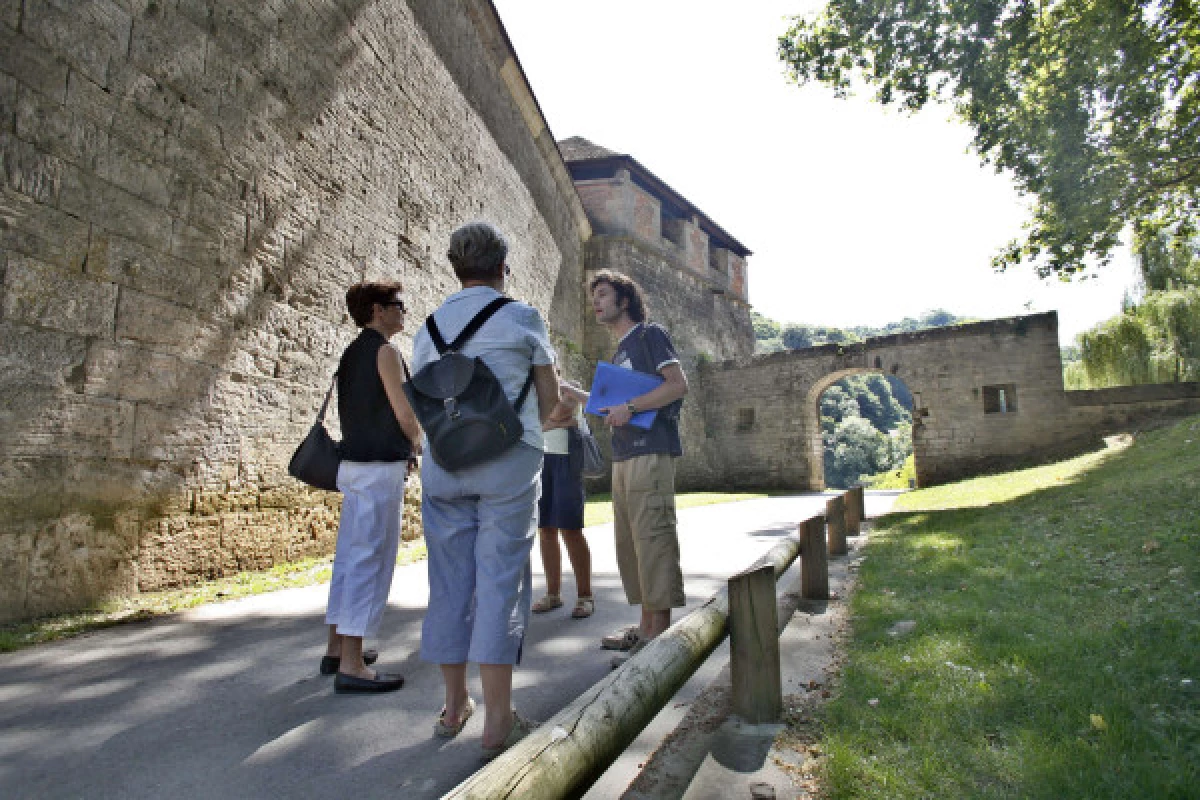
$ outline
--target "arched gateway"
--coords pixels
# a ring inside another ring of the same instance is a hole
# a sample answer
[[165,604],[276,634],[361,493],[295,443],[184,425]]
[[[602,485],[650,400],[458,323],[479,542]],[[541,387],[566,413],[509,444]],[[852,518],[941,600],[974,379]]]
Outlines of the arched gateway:
[[757,357],[746,363],[727,362],[705,369],[700,380],[704,438],[694,443],[703,455],[681,465],[680,480],[683,485],[816,490],[824,488],[822,444],[818,412],[821,394],[839,379],[850,375],[878,371],[902,379],[914,396],[913,439],[918,485],[927,486],[1007,466],[1074,452],[1097,441],[1101,434],[1148,415],[1171,414],[1200,406],[1195,385],[1140,387],[1081,392],[1064,392],[1055,312],[873,338],[850,345],[829,345]]

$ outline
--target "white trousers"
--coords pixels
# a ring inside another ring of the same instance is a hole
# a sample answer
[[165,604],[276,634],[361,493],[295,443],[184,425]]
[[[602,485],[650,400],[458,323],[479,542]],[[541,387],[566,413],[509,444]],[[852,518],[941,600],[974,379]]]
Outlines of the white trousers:
[[357,637],[372,637],[376,634],[389,593],[395,566],[401,525],[406,462],[357,462],[343,461],[339,467],[337,485],[344,496],[327,607],[326,624],[335,625],[338,634]]

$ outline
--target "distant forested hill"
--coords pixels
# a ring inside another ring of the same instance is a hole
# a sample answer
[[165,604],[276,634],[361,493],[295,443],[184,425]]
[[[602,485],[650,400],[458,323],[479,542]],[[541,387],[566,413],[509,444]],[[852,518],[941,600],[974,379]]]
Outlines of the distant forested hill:
[[769,353],[789,349],[800,349],[828,343],[849,343],[861,341],[867,338],[978,321],[974,318],[960,317],[942,309],[936,309],[924,313],[918,318],[906,317],[899,321],[889,323],[881,327],[857,326],[846,328],[807,325],[800,323],[779,323],[753,311],[751,317],[756,339],[756,353]]
[[[829,488],[846,488],[862,481],[865,477],[898,469],[912,451],[911,423],[912,395],[904,382],[892,376],[875,373],[847,377],[830,387],[820,400],[820,421],[824,446],[825,482]],[[756,353],[767,353],[831,343],[853,343],[872,337],[976,321],[939,309],[927,312],[917,319],[908,317],[881,327],[860,326],[843,328],[777,322],[752,311],[751,315],[756,338]]]

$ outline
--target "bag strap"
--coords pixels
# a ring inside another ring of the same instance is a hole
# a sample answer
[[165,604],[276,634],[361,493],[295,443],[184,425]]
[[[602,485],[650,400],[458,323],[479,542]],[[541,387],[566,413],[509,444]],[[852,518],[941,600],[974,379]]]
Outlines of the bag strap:
[[514,404],[514,410],[519,413],[533,384],[534,378],[534,373],[531,367],[528,377],[517,398]]
[[335,388],[339,370],[332,375],[330,387],[325,397],[317,416],[317,423],[323,424],[332,395]]
[[443,336],[437,326],[432,313],[427,319],[426,326],[432,341],[439,354],[443,355],[447,350],[458,352],[461,348],[482,326],[492,315],[502,307],[514,301],[512,297],[502,296],[496,298],[481,309],[467,324],[453,341],[447,345]]

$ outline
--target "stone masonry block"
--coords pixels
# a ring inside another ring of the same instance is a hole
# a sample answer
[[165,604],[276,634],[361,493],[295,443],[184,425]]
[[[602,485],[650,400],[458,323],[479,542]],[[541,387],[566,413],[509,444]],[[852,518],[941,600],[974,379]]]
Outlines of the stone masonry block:
[[12,76],[0,73],[0,133],[10,133],[14,131],[15,118],[19,84]]
[[89,225],[84,221],[42,204],[19,192],[0,185],[0,249],[26,254],[46,263],[72,271],[81,270],[88,255]]
[[54,204],[58,199],[65,165],[62,159],[39,150],[35,146],[8,133],[0,133],[0,172],[6,188],[41,204]]
[[57,55],[46,50],[16,31],[15,27],[0,26],[0,72],[13,76],[17,81],[42,93],[55,102],[61,102],[65,99],[68,67]]
[[35,144],[39,149],[56,155],[90,170],[94,169],[99,154],[105,147],[107,135],[104,130],[82,114],[77,120],[69,107],[47,100],[45,96],[27,87],[21,87],[18,91],[18,101],[16,109],[16,133],[21,139]]
[[168,509],[185,510],[190,507],[190,497],[182,500],[177,496],[182,490],[183,477],[166,464],[120,458],[90,457],[82,455],[70,458],[65,468],[65,487],[61,498],[66,507],[105,517],[131,509],[155,508],[162,512]]
[[162,3],[146,10],[135,22],[129,50],[131,62],[148,74],[178,91],[187,92],[192,76],[202,75],[209,38],[205,31]]
[[115,530],[112,520],[100,522],[88,515],[75,513],[67,515],[36,530],[30,560],[26,606],[29,613],[43,613],[86,606],[106,597],[131,593],[133,589],[133,553],[128,532]]
[[20,520],[41,519],[58,516],[62,512],[65,469],[65,457],[59,454],[29,458],[0,458],[0,518],[11,522]]
[[117,289],[116,285],[95,281],[79,273],[69,273],[26,256],[12,254],[4,276],[3,314],[6,319],[75,334],[111,338],[114,329]]
[[213,319],[207,314],[182,305],[131,290],[124,290],[121,294],[117,310],[115,336],[120,341],[130,341],[157,352],[175,355],[188,360],[219,366],[224,364],[233,345],[233,326]]
[[19,522],[9,519],[0,524],[0,573],[6,577],[0,584],[0,622],[19,620],[27,616],[25,607],[29,580],[29,570],[38,523]]
[[0,390],[0,400],[4,401],[0,415],[4,432],[0,437],[0,453],[7,457],[54,457],[62,454],[61,440],[66,436],[72,441],[71,456],[129,458],[132,448],[134,409],[131,403],[87,396],[47,388],[7,387]]
[[130,238],[156,250],[168,251],[172,229],[171,218],[166,211],[90,173],[68,166],[64,171],[63,183],[60,193],[59,206],[63,211],[92,221],[96,227]]
[[98,231],[92,236],[87,255],[87,272],[98,279],[112,282],[193,309],[211,308],[217,293],[218,277],[210,271],[200,270],[168,254],[158,252],[135,241],[106,231]]
[[95,82],[104,85],[107,74],[107,66],[111,58],[124,58],[128,50],[132,18],[128,10],[112,0],[26,0],[22,30],[32,39],[70,64]]
[[95,341],[90,344],[84,366],[84,390],[86,394],[124,399],[165,407],[179,407],[194,404],[206,396],[216,371],[210,366],[155,352],[129,344],[117,344]]
[[221,525],[219,517],[200,517],[183,515],[148,520],[142,524],[140,552],[137,561],[137,578],[139,591],[152,591],[181,586],[225,575],[229,566],[221,550]]
[[286,512],[269,509],[265,511],[243,513],[235,512],[221,513],[221,546],[227,560],[238,570],[250,570],[263,569],[287,560],[289,554],[288,539],[288,522]]
[[0,320],[0,388],[49,387],[59,389],[67,387],[75,389],[82,384],[87,345],[85,338]]

